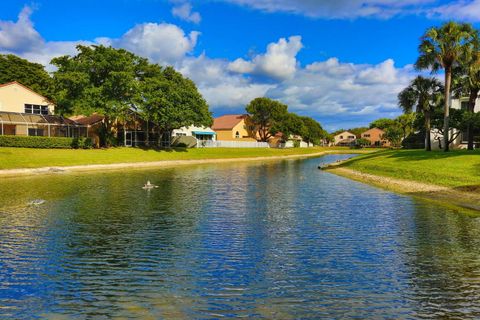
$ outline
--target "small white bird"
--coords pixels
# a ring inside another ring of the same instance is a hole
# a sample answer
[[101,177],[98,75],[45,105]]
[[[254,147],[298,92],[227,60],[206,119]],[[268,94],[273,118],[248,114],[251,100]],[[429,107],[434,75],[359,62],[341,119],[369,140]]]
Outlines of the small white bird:
[[149,189],[158,188],[158,186],[153,184],[150,184],[152,183],[148,180],[146,184],[142,187],[142,189],[149,190]]

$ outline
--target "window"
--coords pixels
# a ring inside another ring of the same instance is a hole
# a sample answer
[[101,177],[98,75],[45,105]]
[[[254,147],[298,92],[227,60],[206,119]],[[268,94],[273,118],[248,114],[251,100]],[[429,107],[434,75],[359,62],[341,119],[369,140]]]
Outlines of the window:
[[343,139],[343,136],[340,136],[340,139]]
[[365,139],[366,138],[369,138],[370,136],[370,134],[364,134]]
[[28,131],[28,135],[31,136],[44,136],[44,129],[33,128],[29,128]]
[[468,101],[462,101],[461,104],[461,110],[467,110],[468,108]]
[[48,115],[48,106],[43,105],[39,105],[25,104],[24,107],[24,113],[31,114],[37,114]]
[[354,139],[356,137],[354,136],[348,136],[349,139]]
[[240,137],[240,133],[237,131],[235,135],[235,138],[239,139]]
[[188,134],[184,133],[176,133],[176,136],[185,136]]

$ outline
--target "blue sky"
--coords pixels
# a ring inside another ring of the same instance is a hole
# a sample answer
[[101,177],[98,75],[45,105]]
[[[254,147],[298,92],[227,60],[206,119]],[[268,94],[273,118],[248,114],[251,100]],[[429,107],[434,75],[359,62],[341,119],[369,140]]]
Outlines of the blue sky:
[[102,44],[125,48],[161,64],[170,64],[195,81],[216,115],[244,112],[245,103],[258,96],[268,96],[288,104],[291,111],[316,118],[328,130],[365,125],[378,117],[393,117],[399,114],[395,96],[416,74],[412,66],[416,58],[419,38],[428,27],[459,17],[475,24],[480,20],[480,1],[388,0],[214,0],[203,1],[171,0],[38,1],[30,2],[11,0],[0,5],[0,53],[13,53],[48,66],[51,57],[66,54],[75,54],[75,44]]

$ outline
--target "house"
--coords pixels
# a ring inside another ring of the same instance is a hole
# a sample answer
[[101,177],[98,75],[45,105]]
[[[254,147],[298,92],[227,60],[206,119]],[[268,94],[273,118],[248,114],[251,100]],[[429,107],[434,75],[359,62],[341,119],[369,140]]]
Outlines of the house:
[[86,137],[86,126],[69,119],[59,116],[54,115],[55,105],[45,97],[25,86],[17,82],[11,82],[0,85],[0,135],[34,136],[71,137]]
[[302,148],[309,147],[313,147],[313,145],[314,144],[303,141],[303,137],[299,135],[290,135],[288,139],[285,139],[283,132],[279,132],[276,134],[268,140],[270,147],[275,148],[289,148],[298,147]]
[[202,127],[204,126],[199,127],[192,125],[193,126],[181,127],[183,128],[173,130],[172,135],[172,137],[186,136],[190,136],[195,138],[199,141],[215,141],[216,133],[215,131],[208,127]]
[[390,142],[382,137],[385,133],[386,132],[381,129],[377,128],[372,128],[362,133],[361,134],[361,138],[364,139],[368,140],[371,142],[371,146],[374,147],[386,147],[390,146]]
[[250,123],[248,115],[237,115],[225,115],[214,119],[214,123],[212,127],[216,134],[216,141],[245,141],[256,142],[255,133],[255,127]]
[[[121,146],[132,147],[142,146],[146,145],[148,136],[148,142],[152,145],[158,143],[158,134],[153,131],[154,126],[151,124],[143,120],[135,111],[131,110],[126,120],[115,122],[112,129],[112,132],[116,140],[117,145]],[[91,138],[94,145],[98,147],[100,144],[100,131],[104,121],[105,117],[98,114],[94,113],[88,116],[82,115],[71,116],[69,119],[86,127],[87,136]],[[146,134],[148,129],[149,135]]]
[[[457,138],[451,143],[451,148],[463,149],[467,149],[468,139],[468,133],[465,131],[459,133],[457,129],[452,128],[450,132],[450,136],[458,134]],[[443,135],[439,133],[435,128],[431,132],[431,143],[432,149],[440,149],[444,146],[443,143]],[[468,106],[468,97],[464,97],[466,98],[454,99],[451,100],[451,108],[456,109],[463,110],[467,110]],[[477,148],[480,143],[480,129],[477,128],[474,132],[474,140],[476,142]],[[474,112],[480,112],[480,98],[477,98],[475,105]]]
[[354,144],[356,139],[355,133],[354,135],[353,133],[346,131],[344,131],[334,136],[334,145],[337,146],[350,146]]

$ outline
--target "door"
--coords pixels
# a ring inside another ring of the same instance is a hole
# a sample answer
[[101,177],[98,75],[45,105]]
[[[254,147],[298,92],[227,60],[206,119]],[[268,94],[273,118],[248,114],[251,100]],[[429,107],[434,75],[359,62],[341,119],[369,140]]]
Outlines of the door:
[[130,147],[132,147],[133,137],[133,133],[131,131],[127,131],[125,134],[125,146]]

